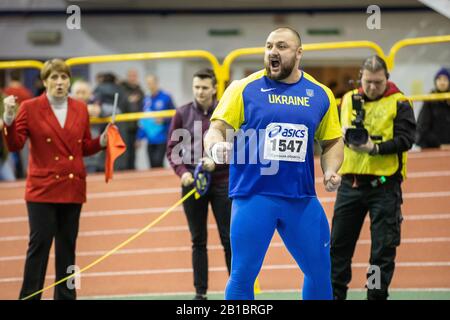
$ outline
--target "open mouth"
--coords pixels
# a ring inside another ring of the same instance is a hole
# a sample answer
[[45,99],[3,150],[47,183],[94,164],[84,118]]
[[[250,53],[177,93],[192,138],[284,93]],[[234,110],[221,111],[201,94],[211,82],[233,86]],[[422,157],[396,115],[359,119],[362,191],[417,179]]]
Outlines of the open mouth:
[[271,58],[270,59],[270,65],[273,70],[274,68],[274,70],[279,68],[281,63],[280,64],[280,59],[278,58],[273,57]]

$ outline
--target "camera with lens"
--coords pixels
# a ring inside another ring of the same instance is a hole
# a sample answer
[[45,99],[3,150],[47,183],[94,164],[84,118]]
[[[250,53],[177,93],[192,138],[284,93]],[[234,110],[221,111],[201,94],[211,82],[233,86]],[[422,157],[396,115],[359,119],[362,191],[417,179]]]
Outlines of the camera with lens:
[[352,95],[352,104],[353,108],[356,112],[356,118],[352,121],[352,125],[356,127],[352,128],[347,128],[345,135],[345,143],[350,144],[357,146],[366,144],[368,142],[369,134],[367,130],[364,126],[365,111],[363,108],[363,98],[361,94],[357,93]]

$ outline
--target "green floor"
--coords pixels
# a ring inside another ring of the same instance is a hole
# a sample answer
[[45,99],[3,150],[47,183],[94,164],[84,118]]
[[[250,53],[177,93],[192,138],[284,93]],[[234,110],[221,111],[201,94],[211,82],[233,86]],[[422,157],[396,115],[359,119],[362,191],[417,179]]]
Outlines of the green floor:
[[[422,291],[399,291],[395,290],[390,292],[390,300],[450,300],[450,290]],[[106,297],[93,297],[89,299],[117,300],[190,300],[193,296],[192,294],[166,295],[155,295],[150,295],[128,296]],[[256,295],[256,300],[300,300],[300,292],[281,292],[267,292]],[[365,300],[367,294],[363,291],[350,291],[348,295],[348,300]],[[223,293],[212,293],[208,295],[208,299],[215,300],[223,300]]]

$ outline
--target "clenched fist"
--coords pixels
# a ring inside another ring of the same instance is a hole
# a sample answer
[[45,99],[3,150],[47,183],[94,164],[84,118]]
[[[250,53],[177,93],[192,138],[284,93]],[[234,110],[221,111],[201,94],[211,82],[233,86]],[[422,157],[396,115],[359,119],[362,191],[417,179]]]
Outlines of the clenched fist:
[[233,145],[229,142],[217,142],[219,143],[215,143],[211,149],[211,156],[215,163],[218,164],[225,164],[230,162],[230,160],[232,153],[232,149]]
[[184,187],[186,187],[194,183],[194,179],[191,173],[189,172],[185,172],[181,177],[181,182]]
[[213,160],[207,157],[203,157],[205,158],[201,158],[200,161],[202,162],[203,166],[203,167],[206,171],[211,172],[215,170],[215,164]]
[[341,183],[341,176],[334,172],[328,171],[324,173],[324,177],[323,182],[325,186],[326,191],[331,192],[333,192],[337,190]]
[[17,110],[17,104],[16,100],[18,98],[12,95],[11,95],[3,99],[3,101],[5,110],[4,111],[5,115],[8,117],[15,117]]

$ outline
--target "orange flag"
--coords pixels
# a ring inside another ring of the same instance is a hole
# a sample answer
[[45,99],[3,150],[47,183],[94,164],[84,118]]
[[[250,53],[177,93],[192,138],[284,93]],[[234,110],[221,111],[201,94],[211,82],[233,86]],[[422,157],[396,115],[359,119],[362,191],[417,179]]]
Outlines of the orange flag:
[[105,182],[108,183],[108,181],[112,179],[113,175],[114,165],[115,160],[126,151],[126,145],[123,140],[120,134],[118,128],[114,125],[110,125],[107,131],[107,145],[105,161]]

